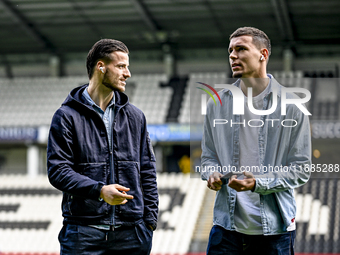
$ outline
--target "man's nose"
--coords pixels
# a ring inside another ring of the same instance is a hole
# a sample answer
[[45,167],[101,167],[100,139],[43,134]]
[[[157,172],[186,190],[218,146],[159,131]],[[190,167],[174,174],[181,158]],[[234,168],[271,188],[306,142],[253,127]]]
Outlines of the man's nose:
[[236,56],[235,51],[231,51],[229,55],[230,60],[231,59],[233,59],[237,58],[237,54]]
[[131,77],[131,73],[129,69],[127,68],[126,67],[124,74],[123,75],[127,78]]

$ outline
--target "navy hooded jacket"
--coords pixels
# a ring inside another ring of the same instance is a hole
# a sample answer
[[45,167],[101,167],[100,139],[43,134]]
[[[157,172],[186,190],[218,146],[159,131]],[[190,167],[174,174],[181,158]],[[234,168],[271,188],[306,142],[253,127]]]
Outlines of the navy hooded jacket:
[[82,95],[83,91],[89,85],[87,84],[72,90],[62,105],[53,116],[48,140],[47,157],[48,175],[50,183],[56,188],[63,192],[62,211],[65,223],[84,225],[104,224],[108,226],[111,222],[112,211],[115,207],[115,225],[130,225],[141,219],[150,225],[155,226],[157,222],[158,208],[158,194],[156,180],[155,158],[147,130],[145,117],[141,110],[130,104],[125,94],[115,91],[115,115],[113,125],[112,150],[114,161],[115,183],[130,188],[129,194],[135,197],[123,205],[112,206],[103,201],[99,200],[101,188],[105,185],[113,184],[110,168],[110,152],[108,138],[104,123],[101,118]]

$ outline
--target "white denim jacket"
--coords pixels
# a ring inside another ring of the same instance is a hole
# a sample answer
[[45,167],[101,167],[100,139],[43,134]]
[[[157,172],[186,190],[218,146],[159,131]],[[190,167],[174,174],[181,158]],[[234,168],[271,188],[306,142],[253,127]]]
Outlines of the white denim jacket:
[[[270,75],[268,75],[270,88],[264,99],[263,110],[270,109],[273,103],[273,95],[277,94],[277,109],[269,115],[260,115],[264,124],[259,130],[259,161],[262,168],[256,177],[256,184],[254,192],[260,194],[260,205],[262,226],[264,235],[272,235],[284,233],[295,219],[296,213],[296,203],[294,197],[294,189],[306,183],[310,176],[309,167],[311,163],[311,135],[309,119],[295,104],[287,104],[286,115],[281,115],[281,99],[283,87]],[[201,178],[206,181],[214,170],[223,169],[222,175],[229,166],[240,171],[239,162],[240,158],[239,131],[241,123],[230,125],[231,119],[233,123],[240,123],[240,115],[233,115],[233,97],[231,91],[227,89],[223,89],[218,93],[223,103],[215,105],[211,99],[208,103],[207,112],[205,119],[202,143],[201,169]],[[234,215],[236,191],[223,184],[221,189],[217,192],[214,207],[214,225],[218,225],[228,230],[235,230],[234,221]],[[214,125],[214,119],[229,120],[226,125]],[[287,92],[286,99],[299,99],[295,94]],[[285,172],[273,170],[274,166],[279,167],[285,167]],[[240,88],[240,79],[232,85]],[[273,211],[278,213],[282,216],[273,215]],[[295,121],[283,121],[291,118]],[[215,169],[208,168],[215,165]]]

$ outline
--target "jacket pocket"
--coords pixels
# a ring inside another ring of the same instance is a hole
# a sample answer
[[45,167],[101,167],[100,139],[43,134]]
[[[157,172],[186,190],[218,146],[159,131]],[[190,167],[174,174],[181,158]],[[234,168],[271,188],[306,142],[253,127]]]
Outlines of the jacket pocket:
[[91,218],[95,217],[99,217],[106,214],[108,211],[108,207],[106,202],[97,200],[90,199],[86,199],[81,197],[70,195],[68,195],[67,205],[69,212],[69,217],[75,216],[80,217],[85,217],[83,218],[91,217]]
[[118,212],[121,217],[126,217],[136,219],[142,218],[144,209],[143,194],[141,183],[139,168],[139,163],[134,161],[117,161],[117,174],[118,178],[117,183],[125,187],[130,188],[130,191],[126,192],[134,197],[132,200],[128,200],[126,204],[118,206]]
[[105,162],[98,162],[94,163],[82,163],[78,164],[78,171],[79,173],[88,177],[93,180],[102,182],[106,183],[107,173],[107,168],[108,170],[107,163]]
[[[91,217],[99,216],[103,215],[107,213],[108,209],[106,202],[94,199],[91,199],[73,195],[68,194],[67,201],[67,208],[69,212],[70,216]],[[78,164],[78,168],[77,169],[79,173],[90,178],[91,179],[100,182],[106,183],[107,170],[107,166],[106,162],[100,162],[98,163],[82,163]]]

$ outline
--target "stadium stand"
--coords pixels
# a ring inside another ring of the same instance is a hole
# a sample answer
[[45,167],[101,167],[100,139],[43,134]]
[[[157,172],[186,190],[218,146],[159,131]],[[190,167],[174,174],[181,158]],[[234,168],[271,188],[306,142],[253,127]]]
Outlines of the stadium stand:
[[300,252],[311,253],[339,253],[339,240],[340,199],[340,189],[339,187],[340,181],[336,179],[311,179],[307,184],[297,189],[295,194],[297,203],[298,213],[296,218],[297,224],[296,250]]
[[181,104],[183,100],[184,92],[187,86],[188,77],[187,76],[181,77],[179,77],[175,76],[177,77],[172,77],[167,84],[164,85],[172,88],[173,92],[171,99],[170,107],[166,118],[166,122],[178,122],[178,117],[180,113],[181,105]]
[[147,119],[148,123],[157,124],[166,123],[166,118],[169,108],[170,101],[173,90],[169,87],[161,87],[161,83],[167,82],[167,77],[163,74],[154,74],[152,75],[133,75],[127,82],[127,88],[131,83],[134,84],[133,93],[132,97],[130,97],[131,102],[139,108],[142,109]]
[[[24,175],[1,175],[0,182],[0,254],[57,254],[59,250],[59,244],[57,240],[57,236],[62,224],[60,205],[61,199],[61,193],[53,188],[49,183],[46,176],[41,176],[32,179]],[[186,254],[206,247],[208,233],[212,223],[212,209],[214,193],[208,190],[205,183],[198,178],[188,175],[172,173],[158,174],[158,179],[160,198],[160,211],[159,226],[154,235],[152,254]],[[298,230],[297,234],[296,247],[297,252],[312,253],[335,253],[339,251],[338,239],[340,234],[340,181],[331,179],[311,179],[306,185],[295,190],[298,211],[296,219]],[[199,234],[196,229],[200,229]]]
[[[0,102],[0,126],[34,126],[49,125],[54,113],[60,106],[70,91],[77,86],[87,83],[88,81],[87,77],[79,76],[81,77],[47,78],[38,78],[28,79],[24,78],[8,79],[0,79]],[[169,109],[169,104],[173,90],[169,87],[161,87],[161,82],[167,82],[166,76],[162,74],[155,74],[151,75],[135,75],[129,79],[127,87],[128,93],[132,95],[130,101],[143,110],[149,123],[157,124],[164,123]],[[132,84],[133,89],[129,88],[129,84]]]
[[[54,112],[62,103],[71,89],[87,82],[87,77],[81,76],[77,77],[51,78],[38,78],[28,79],[24,78],[8,79],[0,79],[0,92],[0,126],[34,126],[49,125]],[[170,104],[174,89],[168,86],[161,85],[168,82],[166,75],[162,74],[149,74],[145,75],[135,75],[128,80],[126,93],[130,96],[130,101],[138,107],[143,110],[149,124],[161,124],[167,122],[167,117],[171,112]],[[339,106],[337,94],[339,85],[337,79],[322,79],[308,78],[304,77],[302,71],[296,71],[294,72],[273,72],[274,77],[286,87],[299,87],[304,88],[312,92],[313,96],[311,100],[307,103],[307,107],[311,109],[314,119],[325,119],[330,120],[338,118],[339,110]],[[215,84],[226,84],[228,80],[226,73],[191,73],[183,96],[183,100],[177,103],[181,106],[178,118],[178,123],[189,123],[190,117],[190,109],[194,117],[195,113],[200,111],[201,95],[201,91],[195,88],[200,85],[196,82],[202,82],[210,85],[214,87]],[[170,118],[169,121],[175,120]]]
[[0,113],[0,126],[34,126],[49,125],[54,113],[65,99],[71,89],[87,82],[87,77],[66,77],[64,78],[37,78],[29,79],[25,78],[7,79],[0,79],[0,86],[1,91],[0,96],[1,106]]
[[271,73],[274,77],[276,79],[284,86],[289,87],[297,87],[304,88],[308,90],[310,90],[311,84],[311,80],[304,77],[303,72],[301,71],[292,71],[288,72],[282,71],[275,71]]
[[197,222],[192,240],[189,251],[193,252],[198,252],[206,250],[207,245],[207,241],[209,238],[210,231],[213,225],[213,207],[214,205],[216,192],[211,190],[207,189],[205,193],[204,202],[203,200],[203,205],[201,208],[199,216],[199,220]]
[[339,116],[339,104],[338,100],[339,90],[339,80],[332,77],[334,76],[330,71],[327,75],[324,72],[308,74],[309,73],[305,74],[301,71],[297,71],[293,72],[273,72],[274,77],[283,85],[287,87],[297,87],[304,88],[310,91],[312,95],[311,99],[306,105],[312,113],[311,119],[315,120],[337,120]]
[[3,207],[17,205],[13,210],[0,210],[0,251],[5,253],[9,252],[24,253],[54,253],[59,251],[59,245],[56,236],[61,227],[62,221],[60,210],[61,196],[61,192],[52,189],[47,179],[47,176],[40,176],[33,179],[29,178],[25,175],[2,175],[0,178],[0,203]]
[[[42,253],[49,254],[59,252],[59,245],[57,237],[62,225],[62,220],[60,207],[61,199],[61,192],[54,189],[49,183],[46,176],[40,176],[34,179],[30,178],[25,175],[1,175],[0,180],[0,253],[19,253],[23,252],[30,253]],[[173,173],[169,174],[158,174],[158,181],[160,197],[160,213],[159,226],[155,233],[152,252],[154,254],[184,254],[188,252],[195,227],[206,190],[205,183],[198,178],[190,178],[190,175],[177,174]]]
[[339,87],[339,83],[338,79],[330,78],[313,78],[313,94],[317,95],[313,101],[312,110],[314,114],[314,119],[325,120],[337,120],[339,113],[339,102],[338,97]]

